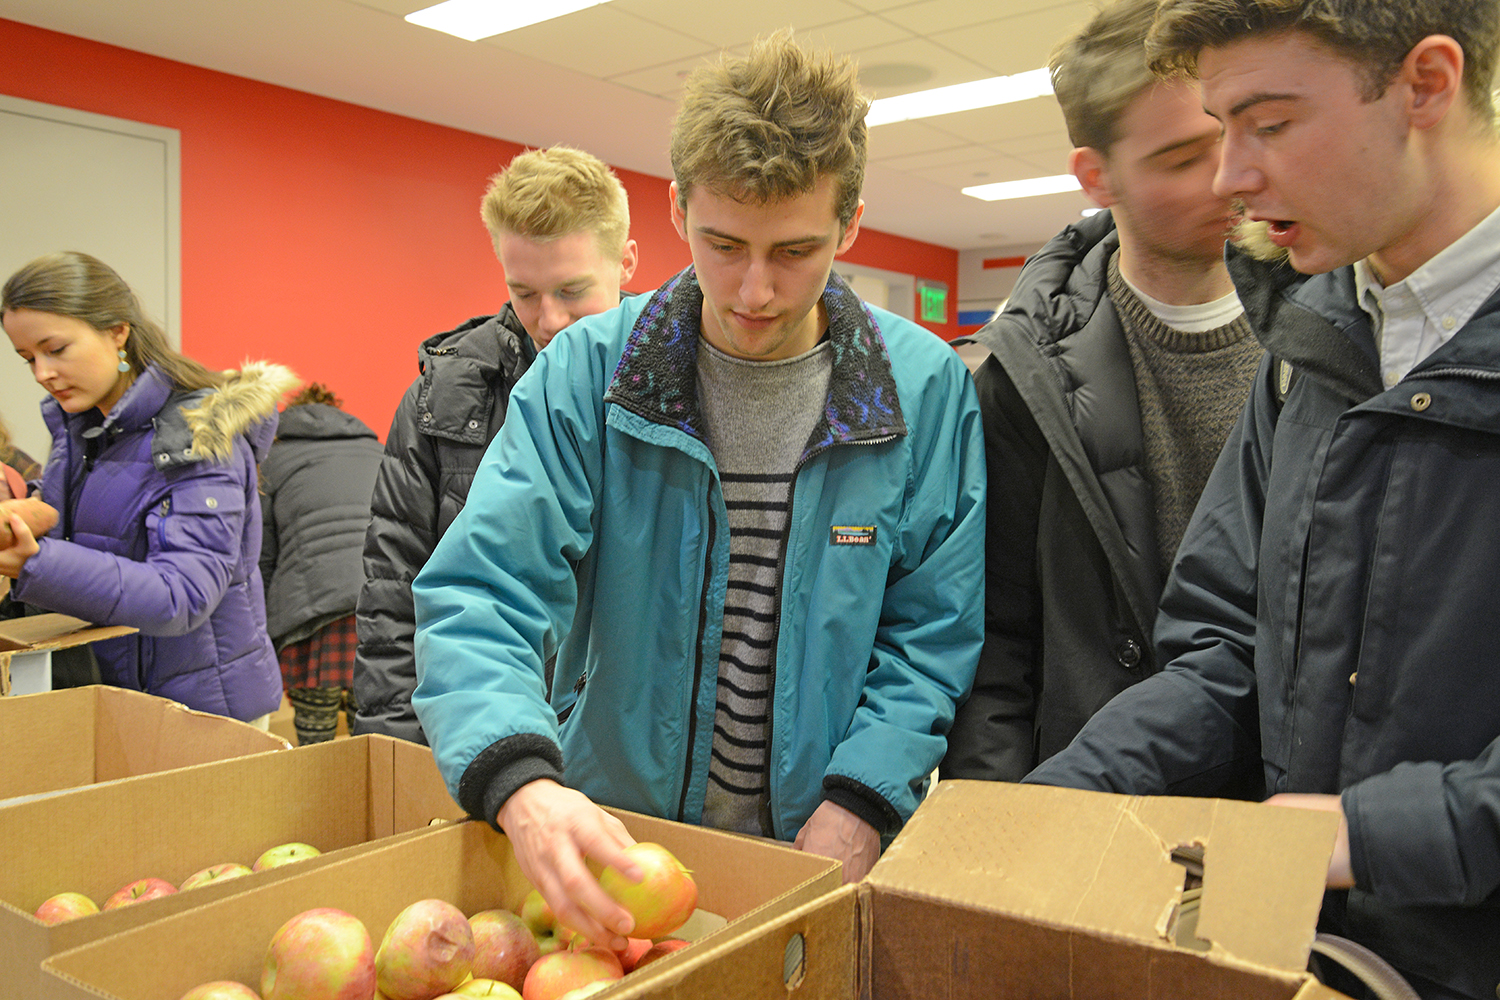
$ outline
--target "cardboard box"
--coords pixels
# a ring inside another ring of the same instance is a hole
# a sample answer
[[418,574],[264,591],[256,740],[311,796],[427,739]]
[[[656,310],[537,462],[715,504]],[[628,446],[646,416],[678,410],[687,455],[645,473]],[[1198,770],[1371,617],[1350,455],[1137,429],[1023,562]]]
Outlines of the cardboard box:
[[51,651],[133,633],[138,629],[126,626],[94,626],[81,619],[54,613],[47,613],[0,621],[0,696],[37,693],[51,690]]
[[[344,858],[380,839],[425,829],[431,822],[462,819],[462,811],[449,796],[428,748],[385,737],[362,736],[280,752],[259,754],[103,784],[0,809],[0,842],[6,849],[0,869],[0,999],[31,1000],[38,995],[41,961],[51,954]],[[60,891],[78,891],[101,903],[116,890],[135,879],[154,875],[178,885],[194,871],[219,862],[251,863],[268,847],[291,841],[305,841],[325,852],[325,856],[47,927],[31,915],[38,905]]]
[[[351,912],[364,922],[377,946],[389,922],[410,903],[426,898],[444,898],[469,914],[489,908],[517,909],[530,887],[515,862],[507,839],[484,824],[472,821],[422,834],[146,925],[52,957],[46,963],[42,997],[129,1000],[177,1000],[192,986],[218,979],[237,980],[257,990],[267,944],[283,921],[311,907],[330,906]],[[788,911],[827,894],[842,883],[839,864],[783,845],[623,812],[615,812],[636,839],[664,844],[692,871],[699,888],[699,907],[728,921],[700,938],[692,948],[661,960],[606,993],[611,1000],[652,996],[688,996],[665,985],[677,981],[674,969],[692,956],[721,954],[735,940]],[[726,995],[768,997],[775,993],[742,991],[750,984],[703,981],[704,997]]]
[[[1338,820],[1330,814],[1211,799],[1137,798],[1035,786],[963,781],[940,783],[864,881],[799,908],[740,938],[696,969],[686,962],[678,973],[703,985],[664,995],[729,1000],[786,995],[801,1000],[1073,1000],[1330,1000],[1343,996],[1313,980],[1305,971]],[[1172,856],[1184,844],[1204,847],[1202,892],[1186,889],[1187,869]]]
[[193,711],[174,701],[120,688],[97,685],[0,699],[0,807],[9,800],[268,751],[289,749],[287,741],[247,724],[221,716]]

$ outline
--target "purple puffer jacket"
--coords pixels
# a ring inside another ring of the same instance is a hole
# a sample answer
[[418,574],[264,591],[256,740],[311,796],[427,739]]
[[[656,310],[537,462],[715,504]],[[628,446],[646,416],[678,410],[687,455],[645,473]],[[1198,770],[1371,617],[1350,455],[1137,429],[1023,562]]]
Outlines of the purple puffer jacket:
[[98,409],[70,416],[51,398],[42,403],[44,417],[53,434],[53,447],[43,475],[42,498],[59,510],[61,521],[24,565],[12,594],[29,605],[98,623],[134,626],[140,633],[94,644],[104,682],[173,699],[195,709],[249,720],[277,709],[283,687],[276,654],[266,633],[263,588],[258,569],[262,525],[256,467],[275,435],[278,399],[297,379],[281,366],[252,363],[216,390],[174,394],[164,375],[148,367],[101,423]]

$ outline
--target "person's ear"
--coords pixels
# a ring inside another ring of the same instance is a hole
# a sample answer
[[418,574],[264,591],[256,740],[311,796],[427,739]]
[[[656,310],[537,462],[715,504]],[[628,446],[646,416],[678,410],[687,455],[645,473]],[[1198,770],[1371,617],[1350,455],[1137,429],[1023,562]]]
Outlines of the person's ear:
[[859,231],[860,222],[865,206],[864,201],[860,200],[849,223],[844,229],[835,251],[835,256],[841,255],[847,251],[854,243]]
[[1092,147],[1077,147],[1071,151],[1068,162],[1069,170],[1078,181],[1085,195],[1101,208],[1109,208],[1117,201],[1111,186],[1107,156]]
[[669,185],[670,214],[674,226],[679,235],[685,242],[688,238],[686,228],[685,211],[679,200],[677,183],[673,181]]
[[627,240],[625,245],[620,264],[620,283],[622,287],[627,284],[635,272],[638,264],[638,256],[636,240]]
[[1451,37],[1444,35],[1431,35],[1422,39],[1408,52],[1393,84],[1406,87],[1408,91],[1407,108],[1414,128],[1430,128],[1442,121],[1456,102],[1461,100],[1465,60],[1461,45]]

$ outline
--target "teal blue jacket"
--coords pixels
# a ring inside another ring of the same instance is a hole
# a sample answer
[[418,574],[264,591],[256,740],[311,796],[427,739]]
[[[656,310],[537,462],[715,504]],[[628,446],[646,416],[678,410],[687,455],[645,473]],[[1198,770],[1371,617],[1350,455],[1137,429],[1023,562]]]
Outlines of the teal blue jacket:
[[[708,777],[729,551],[726,509],[714,459],[705,443],[695,392],[702,295],[691,267],[654,292],[568,327],[543,351],[514,389],[505,424],[479,468],[466,506],[413,584],[418,626],[416,710],[451,792],[473,816],[491,822],[510,793],[534,778],[553,777],[600,803],[689,823],[700,823]],[[889,834],[909,817],[944,749],[955,708],[971,686],[982,638],[985,467],[977,400],[967,369],[942,339],[888,312],[867,307],[834,275],[824,293],[834,360],[827,407],[798,465],[782,570],[767,778],[775,834],[790,840],[824,798],[846,806]]]

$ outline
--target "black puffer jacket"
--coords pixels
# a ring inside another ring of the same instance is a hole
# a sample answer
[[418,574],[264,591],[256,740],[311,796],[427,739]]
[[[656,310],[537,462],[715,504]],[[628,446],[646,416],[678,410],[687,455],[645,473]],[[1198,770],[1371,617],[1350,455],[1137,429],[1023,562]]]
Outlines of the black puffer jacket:
[[1069,743],[1090,716],[1120,691],[1154,671],[1149,640],[1162,584],[1135,380],[1127,340],[1107,291],[1107,265],[1119,242],[1111,215],[1105,211],[1064,230],[1027,262],[1004,311],[971,338],[992,351],[976,373],[990,473],[987,538],[986,638],[971,697],[958,711],[941,771],[942,777],[1015,781]]
[[410,583],[464,505],[479,461],[503,423],[510,391],[535,357],[535,347],[508,302],[497,316],[475,318],[453,330],[429,338],[419,348],[419,376],[406,393],[395,414],[376,481],[364,551],[364,585],[359,598],[357,616],[359,646],[355,669],[356,731],[427,742],[409,700],[416,684],[413,644],[415,625]]
[[278,649],[304,639],[332,621],[353,613],[364,578],[360,557],[370,512],[370,498],[382,450],[374,431],[357,418],[333,406],[313,403],[289,407],[281,416],[275,441],[261,467],[263,527],[260,567],[266,590],[267,630]]
[[1352,267],[1310,277],[1231,253],[1229,264],[1250,320],[1266,349],[1289,366],[1263,364],[1245,411],[1203,493],[1162,599],[1155,641],[1165,669],[1125,692],[1091,720],[1073,744],[1029,776],[1036,782],[1140,795],[1196,793],[1227,774],[1250,769],[1262,775],[1268,792],[1339,794],[1347,820],[1354,890],[1327,894],[1323,925],[1373,949],[1402,971],[1443,985],[1433,996],[1493,997],[1500,982],[1500,626],[1495,584],[1500,559],[1500,490],[1500,292],[1493,292],[1465,326],[1391,388],[1383,386],[1370,319],[1357,303]]

